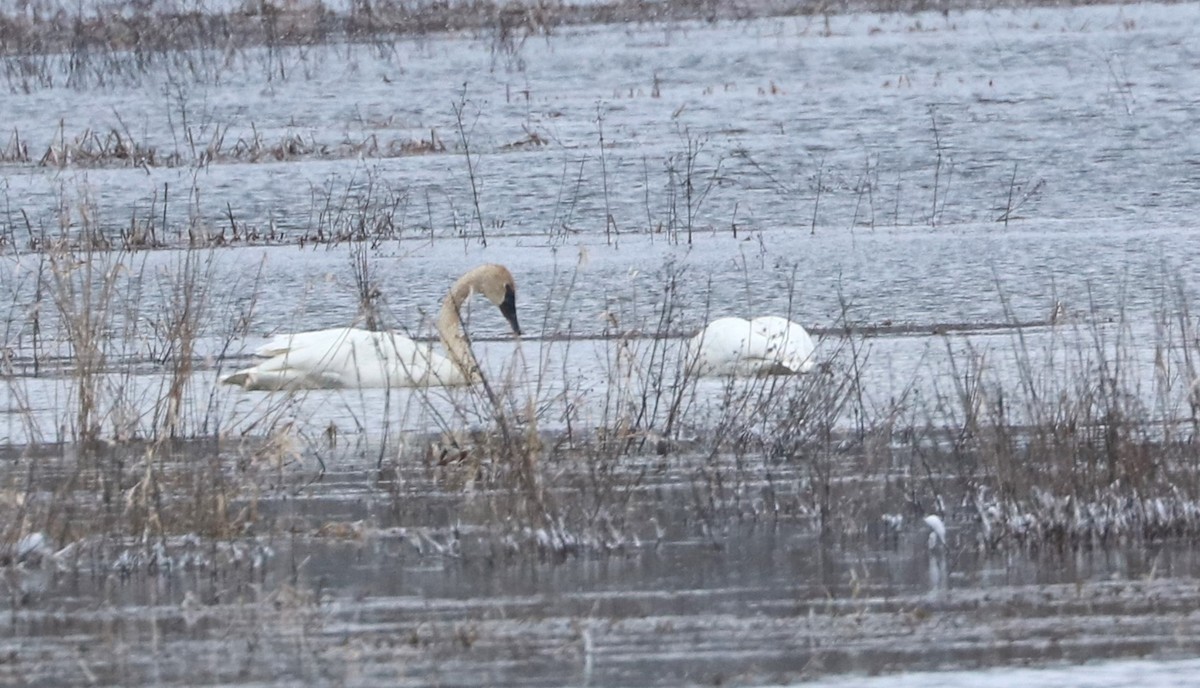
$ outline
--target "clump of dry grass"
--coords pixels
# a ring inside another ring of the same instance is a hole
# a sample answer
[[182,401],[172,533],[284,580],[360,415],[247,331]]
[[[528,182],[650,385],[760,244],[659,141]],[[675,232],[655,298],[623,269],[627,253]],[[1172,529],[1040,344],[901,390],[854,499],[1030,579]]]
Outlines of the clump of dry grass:
[[[715,538],[740,519],[791,519],[835,535],[878,534],[883,518],[918,524],[930,512],[946,517],[957,540],[984,547],[1106,545],[1122,539],[1185,536],[1200,530],[1200,457],[1195,444],[1197,408],[1192,391],[1195,328],[1183,303],[1164,303],[1153,340],[1134,338],[1135,321],[1108,323],[1068,322],[1013,327],[1007,347],[996,345],[997,335],[948,335],[944,369],[931,364],[900,394],[878,405],[864,377],[869,350],[853,325],[822,341],[820,371],[804,377],[714,381],[691,379],[676,350],[663,345],[680,314],[668,287],[656,308],[659,330],[609,340],[602,393],[541,360],[531,380],[515,373],[443,419],[444,438],[425,453],[426,466],[452,491],[467,490],[462,513],[495,532],[507,551],[534,550],[562,555],[589,549],[606,550],[646,541],[648,532],[679,527],[681,517]],[[653,503],[655,475],[664,471],[689,485],[688,505]],[[541,432],[538,424],[554,418],[563,429]],[[970,343],[985,338],[986,350]]]
[[[289,411],[304,393],[265,398],[245,438],[228,438],[219,396],[196,394],[200,342],[222,321],[225,348],[252,322],[252,301],[223,318],[213,253],[192,249],[149,271],[147,252],[114,251],[94,241],[65,237],[44,243],[41,273],[28,272],[36,306],[10,316],[5,377],[14,399],[26,399],[29,448],[19,453],[25,472],[10,472],[0,490],[8,544],[40,531],[62,544],[103,532],[165,547],[184,532],[222,539],[270,529],[272,491],[296,482],[294,468],[340,451],[378,465],[377,485],[400,520],[414,488],[403,481],[415,461],[454,504],[454,521],[421,525],[454,533],[429,536],[428,552],[461,547],[459,529],[485,534],[483,546],[493,555],[539,554],[554,557],[643,546],[669,532],[698,531],[718,541],[731,525],[746,519],[790,520],[835,535],[869,534],[885,514],[917,518],[938,512],[964,540],[984,547],[1106,544],[1118,538],[1187,535],[1200,529],[1200,458],[1193,440],[1199,424],[1192,388],[1195,332],[1180,286],[1176,301],[1164,301],[1151,338],[1133,336],[1139,320],[1093,323],[1057,319],[1032,327],[1016,323],[1005,348],[989,333],[983,348],[969,335],[948,335],[944,368],[924,368],[904,393],[878,404],[863,372],[869,369],[865,330],[847,322],[821,341],[819,371],[800,377],[711,380],[692,377],[680,350],[683,323],[707,320],[708,313],[689,313],[678,295],[679,268],[666,266],[649,305],[635,294],[609,313],[609,335],[597,346],[600,379],[585,381],[564,351],[594,344],[560,338],[529,362],[519,348],[511,361],[488,371],[482,385],[464,390],[396,390],[352,413],[361,427],[382,437],[366,457],[362,445],[342,439],[355,429],[307,427]],[[32,354],[34,376],[51,369],[69,375],[70,386],[49,426],[38,418],[31,385],[19,374]],[[387,313],[370,269],[370,231],[352,253],[363,322],[386,328]],[[541,331],[568,331],[578,274],[556,275]],[[362,216],[348,203],[322,224]],[[414,426],[436,428],[433,438],[405,432]],[[148,301],[163,304],[150,319],[141,308]],[[158,383],[145,386],[146,367],[156,372]]]
[[[131,133],[114,128],[104,132],[89,129],[69,138],[61,125],[58,134],[50,141],[43,144],[32,142],[14,128],[6,146],[0,150],[0,163],[33,163],[29,147],[45,151],[36,160],[36,165],[58,169],[122,167],[204,167],[214,164],[275,162],[310,159],[343,159],[360,158],[381,159],[446,152],[446,146],[433,130],[428,139],[413,139],[405,137],[382,139],[376,133],[357,139],[344,138],[339,141],[318,141],[314,135],[305,136],[295,132],[285,133],[272,143],[252,125],[250,136],[228,141],[228,127],[215,127],[206,142],[195,140],[196,132],[190,129],[186,132],[186,147],[162,151],[161,147],[137,140]],[[514,146],[545,143],[533,137]]]
[[156,148],[142,144],[112,128],[104,135],[89,129],[68,142],[64,137],[60,136],[59,142],[49,144],[38,162],[40,166],[61,168],[74,167],[122,166],[141,167],[178,165],[181,159],[177,154],[160,157]]
[[340,14],[316,2],[291,3],[287,7],[270,3],[251,5],[227,11],[213,10],[185,11],[151,8],[121,1],[93,5],[85,12],[37,12],[5,18],[0,30],[5,45],[13,54],[68,53],[76,70],[85,71],[119,51],[131,52],[133,65],[152,61],[156,55],[170,51],[225,50],[258,46],[273,48],[326,43],[334,39],[381,40],[394,35],[419,35],[438,32],[495,29],[500,45],[511,45],[526,35],[546,31],[574,8],[556,3],[529,4],[481,2],[458,2],[443,4],[413,3],[398,0],[380,0],[356,4]]
[[[97,540],[118,545],[135,542],[144,548],[168,548],[171,539],[184,534],[225,538],[251,532],[260,525],[256,504],[267,485],[279,484],[281,467],[295,456],[269,429],[266,442],[244,442],[246,461],[228,462],[229,452],[244,443],[226,441],[222,421],[228,415],[209,384],[197,384],[201,355],[198,342],[232,342],[253,303],[241,297],[240,285],[218,277],[212,252],[183,251],[151,267],[150,254],[99,249],[92,241],[77,245],[66,238],[46,245],[36,282],[15,286],[12,298],[31,298],[35,304],[8,327],[4,347],[10,354],[3,376],[8,398],[18,400],[22,424],[7,436],[14,459],[0,486],[0,514],[4,515],[0,541],[11,548],[37,534],[58,547]],[[161,560],[148,549],[140,560]],[[242,303],[230,309],[226,300],[233,296]],[[231,290],[218,294],[218,284]],[[10,318],[22,311],[10,308]]]
[[137,83],[159,70],[212,84],[235,63],[253,63],[268,82],[305,75],[304,51],[314,45],[367,45],[386,54],[396,38],[447,32],[473,34],[487,40],[493,57],[519,69],[521,48],[530,37],[551,35],[563,27],[594,24],[737,20],[770,16],[825,15],[849,11],[924,11],[922,2],[881,0],[835,5],[788,0],[750,6],[724,0],[691,0],[684,2],[650,3],[625,0],[579,3],[556,1],[465,0],[434,3],[411,0],[374,0],[355,2],[341,10],[314,0],[284,3],[252,3],[221,9],[189,4],[149,5],[128,0],[119,0],[80,7],[61,7],[53,3],[0,17],[0,75],[13,93],[65,86],[75,88]]
[[907,450],[926,485],[926,506],[949,513],[967,524],[979,543],[991,548],[1016,543],[1038,546],[1085,546],[1111,544],[1129,538],[1155,538],[1200,533],[1200,454],[1195,441],[1197,425],[1190,383],[1195,375],[1193,340],[1196,329],[1180,290],[1178,303],[1164,302],[1152,334],[1138,329],[1138,321],[1121,318],[1113,323],[1067,322],[1049,326],[1035,339],[1023,329],[1013,330],[1009,347],[969,348],[965,354],[950,355],[952,386],[925,400],[926,421],[906,433]]
[[[610,314],[615,338],[605,340],[599,354],[603,380],[596,388],[580,379],[576,365],[547,351],[530,367],[521,356],[476,388],[456,397],[450,410],[429,413],[442,432],[412,444],[436,484],[459,497],[458,518],[490,533],[491,554],[507,556],[526,551],[554,557],[651,545],[682,519],[698,519],[714,538],[729,524],[745,518],[832,518],[828,488],[834,482],[839,428],[844,425],[853,385],[831,341],[824,373],[803,377],[713,381],[693,376],[676,335],[684,312],[675,288],[678,270],[669,266],[662,277],[668,287],[655,296],[652,329],[623,327],[621,313]],[[547,310],[542,329],[552,331],[567,324],[576,278],[555,279],[562,310]],[[414,460],[410,453],[384,457],[388,476],[400,475],[399,462]],[[664,482],[677,496],[663,503],[653,498]],[[424,403],[442,410],[444,397],[431,390]],[[564,348],[591,345],[566,339],[555,343]],[[808,507],[823,498],[825,511]],[[396,500],[407,494],[397,488]]]
[[60,188],[55,213],[35,223],[23,209],[0,214],[0,248],[47,255],[55,251],[137,252],[150,249],[174,248],[192,250],[237,246],[292,245],[331,245],[364,243],[373,249],[390,240],[430,235],[429,227],[409,224],[411,192],[388,181],[376,167],[367,167],[347,181],[331,179],[322,185],[312,187],[309,207],[298,212],[308,214],[301,227],[284,230],[274,217],[261,222],[242,218],[231,203],[224,203],[224,212],[213,216],[202,210],[201,194],[195,187],[188,189],[186,199],[177,201],[175,189],[165,184],[131,209],[126,220],[109,218],[94,200],[92,189],[86,185]]

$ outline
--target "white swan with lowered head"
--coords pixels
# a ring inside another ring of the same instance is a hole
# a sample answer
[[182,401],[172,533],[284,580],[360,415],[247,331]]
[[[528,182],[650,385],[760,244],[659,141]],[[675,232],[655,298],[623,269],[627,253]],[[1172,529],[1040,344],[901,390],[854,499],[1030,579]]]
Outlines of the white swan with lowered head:
[[444,301],[437,322],[437,331],[449,357],[434,352],[431,344],[420,344],[400,334],[351,328],[338,328],[279,335],[255,352],[268,360],[225,376],[222,382],[254,390],[372,388],[470,385],[480,380],[479,367],[463,331],[460,307],[474,293],[481,294],[498,307],[517,336],[521,334],[516,312],[515,285],[510,271],[502,265],[486,264],[468,271],[454,283]]
[[814,344],[808,332],[800,325],[782,317],[774,316],[762,316],[751,320],[735,317],[720,318],[711,322],[688,342],[686,353],[689,371],[704,376],[738,376],[789,375],[809,372],[813,366]]

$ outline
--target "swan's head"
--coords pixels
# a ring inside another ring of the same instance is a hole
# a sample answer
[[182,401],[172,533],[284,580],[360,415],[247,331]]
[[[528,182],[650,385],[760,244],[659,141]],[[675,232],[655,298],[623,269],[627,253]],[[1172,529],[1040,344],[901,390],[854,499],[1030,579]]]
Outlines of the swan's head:
[[514,333],[520,337],[521,333],[516,310],[515,283],[511,274],[508,269],[501,265],[495,264],[488,264],[477,269],[479,275],[476,285],[476,289],[497,306],[510,325]]

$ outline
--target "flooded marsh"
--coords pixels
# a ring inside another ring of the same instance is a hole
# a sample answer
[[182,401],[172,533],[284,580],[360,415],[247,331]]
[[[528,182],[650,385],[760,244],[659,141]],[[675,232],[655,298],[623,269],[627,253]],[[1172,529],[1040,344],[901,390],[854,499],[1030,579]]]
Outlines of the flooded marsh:
[[[0,4],[0,303],[4,303],[0,398],[0,579],[7,603],[0,640],[0,684],[669,685],[694,684],[1059,685],[1080,676],[1099,685],[1169,686],[1196,672],[1200,513],[1194,210],[1200,203],[1200,58],[1196,4],[970,8],[844,7],[828,14],[781,2],[751,13],[733,3],[450,5],[124,6],[100,2],[62,10],[52,3]],[[435,324],[449,285],[471,266],[501,262],[514,276],[522,336],[483,298],[461,309],[484,382],[473,386],[256,392],[218,383],[276,334],[372,324],[439,346]],[[790,316],[816,337],[816,369],[799,377],[697,378],[687,366],[683,343],[715,317]]]

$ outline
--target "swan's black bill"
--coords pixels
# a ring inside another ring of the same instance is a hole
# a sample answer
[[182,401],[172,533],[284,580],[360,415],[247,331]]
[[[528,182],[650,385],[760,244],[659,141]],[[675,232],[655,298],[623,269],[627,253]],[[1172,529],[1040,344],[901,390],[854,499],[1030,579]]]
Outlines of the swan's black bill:
[[519,336],[522,334],[518,321],[516,310],[515,293],[511,286],[507,286],[504,300],[499,307],[501,312],[510,325],[514,333]]

